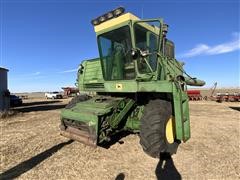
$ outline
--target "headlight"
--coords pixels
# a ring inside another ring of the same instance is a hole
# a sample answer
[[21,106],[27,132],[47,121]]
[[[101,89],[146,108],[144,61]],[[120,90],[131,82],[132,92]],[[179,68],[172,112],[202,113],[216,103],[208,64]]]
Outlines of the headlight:
[[94,25],[95,26],[100,24],[115,17],[117,17],[121,15],[125,12],[125,9],[122,7],[120,7],[115,9],[111,11],[110,11],[105,14],[102,14],[104,15],[97,17],[99,18],[96,18],[91,21],[92,25]]

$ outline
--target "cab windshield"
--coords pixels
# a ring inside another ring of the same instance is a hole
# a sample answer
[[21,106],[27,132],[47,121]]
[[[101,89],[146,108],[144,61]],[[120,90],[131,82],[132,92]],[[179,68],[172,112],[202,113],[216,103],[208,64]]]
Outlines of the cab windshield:
[[131,42],[130,30],[129,26],[124,26],[119,28],[105,33],[98,36],[98,41],[101,60],[102,65],[103,69],[103,75],[105,80],[123,80],[134,79],[135,77],[135,70],[133,60],[131,56],[131,51],[132,47]]
[[[137,48],[144,52],[148,53],[149,55],[145,57],[140,57],[140,59],[138,61],[138,69],[140,73],[150,73],[156,71],[157,63],[157,54],[156,52],[158,48],[158,36],[152,31],[158,31],[159,29],[157,26],[151,25],[145,22],[139,22],[134,25],[135,39],[135,43]],[[148,30],[151,29],[153,30]]]

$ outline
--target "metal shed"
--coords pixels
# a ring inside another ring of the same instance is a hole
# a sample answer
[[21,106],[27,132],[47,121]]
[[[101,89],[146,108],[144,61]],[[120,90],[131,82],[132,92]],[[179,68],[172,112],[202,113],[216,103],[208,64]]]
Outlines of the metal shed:
[[4,111],[9,109],[10,105],[10,94],[8,88],[8,82],[7,77],[8,69],[6,69],[2,67],[0,67],[0,111]]

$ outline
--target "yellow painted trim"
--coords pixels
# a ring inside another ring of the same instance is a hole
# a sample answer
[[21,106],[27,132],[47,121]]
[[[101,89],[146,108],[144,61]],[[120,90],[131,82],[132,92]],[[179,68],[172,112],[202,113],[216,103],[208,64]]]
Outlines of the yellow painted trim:
[[[98,25],[94,26],[94,29],[96,33],[106,29],[109,28],[110,28],[117,25],[130,20],[140,20],[139,18],[134,15],[130,13],[125,13],[127,14],[124,14],[116,18],[111,19]],[[159,29],[158,27],[154,27],[148,24],[149,23],[142,22],[138,24],[144,27],[150,31],[154,32],[155,34],[159,34]]]
[[96,32],[98,32],[103,30],[114,26],[127,21],[132,20],[140,20],[139,18],[134,15],[130,13],[125,13],[127,14],[124,14],[116,18],[114,18],[105,22],[102,23],[96,26],[94,26],[95,33]]
[[169,144],[172,144],[174,142],[174,138],[173,123],[173,117],[171,116],[168,121],[166,127],[166,132],[165,132],[166,134],[166,138]]

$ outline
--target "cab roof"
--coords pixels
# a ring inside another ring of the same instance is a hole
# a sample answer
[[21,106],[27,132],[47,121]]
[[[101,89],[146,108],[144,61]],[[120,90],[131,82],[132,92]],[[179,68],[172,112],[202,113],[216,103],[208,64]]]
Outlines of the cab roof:
[[110,28],[121,23],[131,20],[140,20],[139,18],[134,15],[130,13],[126,13],[116,18],[111,19],[100,24],[95,26],[94,27],[95,32],[97,33],[108,28]]

